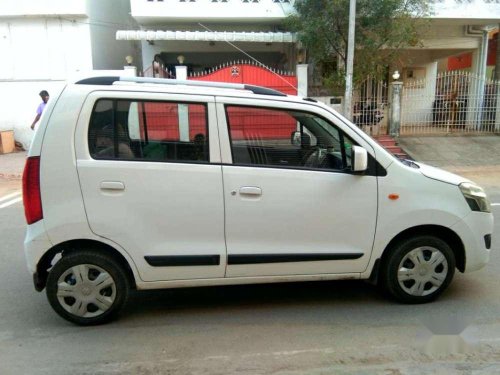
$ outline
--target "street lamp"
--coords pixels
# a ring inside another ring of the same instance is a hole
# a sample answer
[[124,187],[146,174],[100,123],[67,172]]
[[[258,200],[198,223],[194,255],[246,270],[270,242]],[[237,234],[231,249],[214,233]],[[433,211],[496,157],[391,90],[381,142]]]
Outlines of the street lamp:
[[398,70],[395,70],[395,71],[392,76],[392,78],[396,81],[400,78],[400,74]]

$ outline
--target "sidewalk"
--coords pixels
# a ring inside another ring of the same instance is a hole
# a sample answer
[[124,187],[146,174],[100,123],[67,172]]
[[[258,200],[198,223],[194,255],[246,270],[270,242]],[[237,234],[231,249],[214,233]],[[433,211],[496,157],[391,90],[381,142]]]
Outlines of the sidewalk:
[[9,180],[21,180],[24,166],[27,155],[27,151],[20,151],[7,154],[0,155],[0,179]]
[[400,146],[415,160],[430,165],[438,167],[463,176],[478,183],[483,186],[488,187],[490,191],[500,192],[500,136],[492,135],[488,136],[452,136],[430,137],[402,137],[399,141]]
[[500,166],[500,136],[493,135],[489,136],[452,136],[430,137],[401,137],[399,143],[406,152],[413,158],[424,163],[438,167],[471,167]]

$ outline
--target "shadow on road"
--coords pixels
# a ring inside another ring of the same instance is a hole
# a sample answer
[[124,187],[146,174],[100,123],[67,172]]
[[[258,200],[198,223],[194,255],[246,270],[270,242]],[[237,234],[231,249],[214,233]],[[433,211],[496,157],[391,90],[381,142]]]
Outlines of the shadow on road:
[[421,316],[444,309],[468,311],[475,309],[475,303],[470,297],[471,292],[482,287],[473,280],[464,281],[462,275],[457,275],[456,279],[442,297],[433,303],[422,305],[403,305],[388,299],[378,288],[363,281],[336,281],[266,284],[145,291],[132,293],[128,304],[119,320],[121,324],[157,325],[191,322],[198,320],[200,324],[213,324],[217,325],[234,323],[256,325],[263,325],[287,322],[291,324],[332,324],[361,322],[369,325],[406,323],[410,320],[417,322]]

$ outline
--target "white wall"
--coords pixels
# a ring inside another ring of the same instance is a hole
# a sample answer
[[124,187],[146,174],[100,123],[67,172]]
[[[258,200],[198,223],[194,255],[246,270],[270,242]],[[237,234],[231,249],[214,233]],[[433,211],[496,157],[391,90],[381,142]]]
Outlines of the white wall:
[[122,69],[125,64],[124,56],[135,55],[135,61],[140,62],[140,51],[134,48],[134,42],[115,41],[116,30],[135,23],[129,14],[130,8],[130,0],[0,0],[0,130],[15,130],[15,139],[23,144],[25,148],[29,147],[33,133],[30,126],[36,114],[36,109],[41,100],[38,94],[41,90],[48,90],[52,97],[63,87],[66,79],[71,79],[77,74],[95,69]]
[[2,113],[0,120],[0,130],[14,130],[14,134],[15,140],[22,143],[24,148],[28,150],[34,132],[29,128],[36,115],[36,110],[38,106],[42,101],[38,94],[42,90],[47,90],[52,97],[64,87],[64,81],[37,81],[27,82],[4,81],[0,83],[0,113]]
[[117,41],[115,36],[118,29],[139,29],[138,25],[130,15],[130,0],[88,0],[88,8],[92,51],[93,69],[121,69],[126,64],[125,60],[125,56],[130,55],[134,57],[134,65],[140,64],[141,56],[140,43],[132,41]]
[[[402,95],[402,125],[414,123],[422,123],[426,122],[431,123],[432,119],[432,110],[435,97],[435,91],[438,66],[438,62],[436,61],[425,65],[425,79],[418,81],[416,81],[408,86],[404,84]],[[423,80],[423,84],[419,85],[422,82]]]
[[29,16],[36,15],[34,16],[47,15],[73,15],[86,16],[86,0],[1,0],[0,5],[0,16]]
[[432,3],[432,13],[431,18],[440,19],[467,19],[471,20],[478,19],[500,19],[500,7],[498,1],[494,0],[471,0],[458,2],[457,0],[440,0],[442,1]]
[[63,79],[74,72],[91,69],[89,30],[87,24],[74,23],[63,20],[51,18],[24,18],[20,19],[0,19],[0,49],[2,53],[0,61],[0,80],[12,79],[18,80]]
[[[66,80],[40,80],[38,81],[0,81],[0,114],[0,131],[7,130],[14,130],[14,136],[16,141],[21,142],[26,150],[29,148],[34,133],[30,127],[36,115],[36,110],[38,106],[42,101],[38,93],[43,90],[48,90],[52,101],[66,84]],[[71,81],[90,76],[108,75],[109,76],[131,76],[131,71],[123,70],[105,70],[81,72],[72,75],[67,78]]]
[[27,147],[30,142],[33,133],[29,127],[34,119],[36,109],[41,100],[38,94],[43,89],[55,94],[62,86],[65,79],[79,71],[87,71],[92,69],[89,30],[88,25],[80,22],[71,22],[63,19],[39,17],[25,18],[0,18],[0,50],[2,54],[0,60],[0,130],[15,130],[15,139]]
[[210,21],[218,22],[233,21],[260,23],[264,21],[279,21],[285,18],[289,14],[294,11],[293,5],[293,1],[289,3],[276,3],[271,0],[262,0],[256,3],[252,2],[244,3],[240,0],[230,0],[227,2],[212,2],[212,0],[198,0],[195,2],[179,2],[179,0],[150,1],[142,0],[130,0],[132,11],[132,16],[142,23],[156,22],[160,19],[170,22],[173,21],[178,22],[187,21],[191,22]]

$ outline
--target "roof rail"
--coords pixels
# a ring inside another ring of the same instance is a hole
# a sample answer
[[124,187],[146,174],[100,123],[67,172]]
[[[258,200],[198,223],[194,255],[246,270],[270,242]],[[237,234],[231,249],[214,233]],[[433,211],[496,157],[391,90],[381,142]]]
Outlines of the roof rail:
[[145,83],[159,84],[192,86],[205,87],[222,88],[247,90],[259,95],[287,96],[287,95],[279,91],[259,86],[243,84],[239,84],[205,81],[183,80],[157,78],[120,76],[100,76],[98,77],[91,77],[76,82],[76,84],[97,85],[111,85],[118,81],[122,82]]

